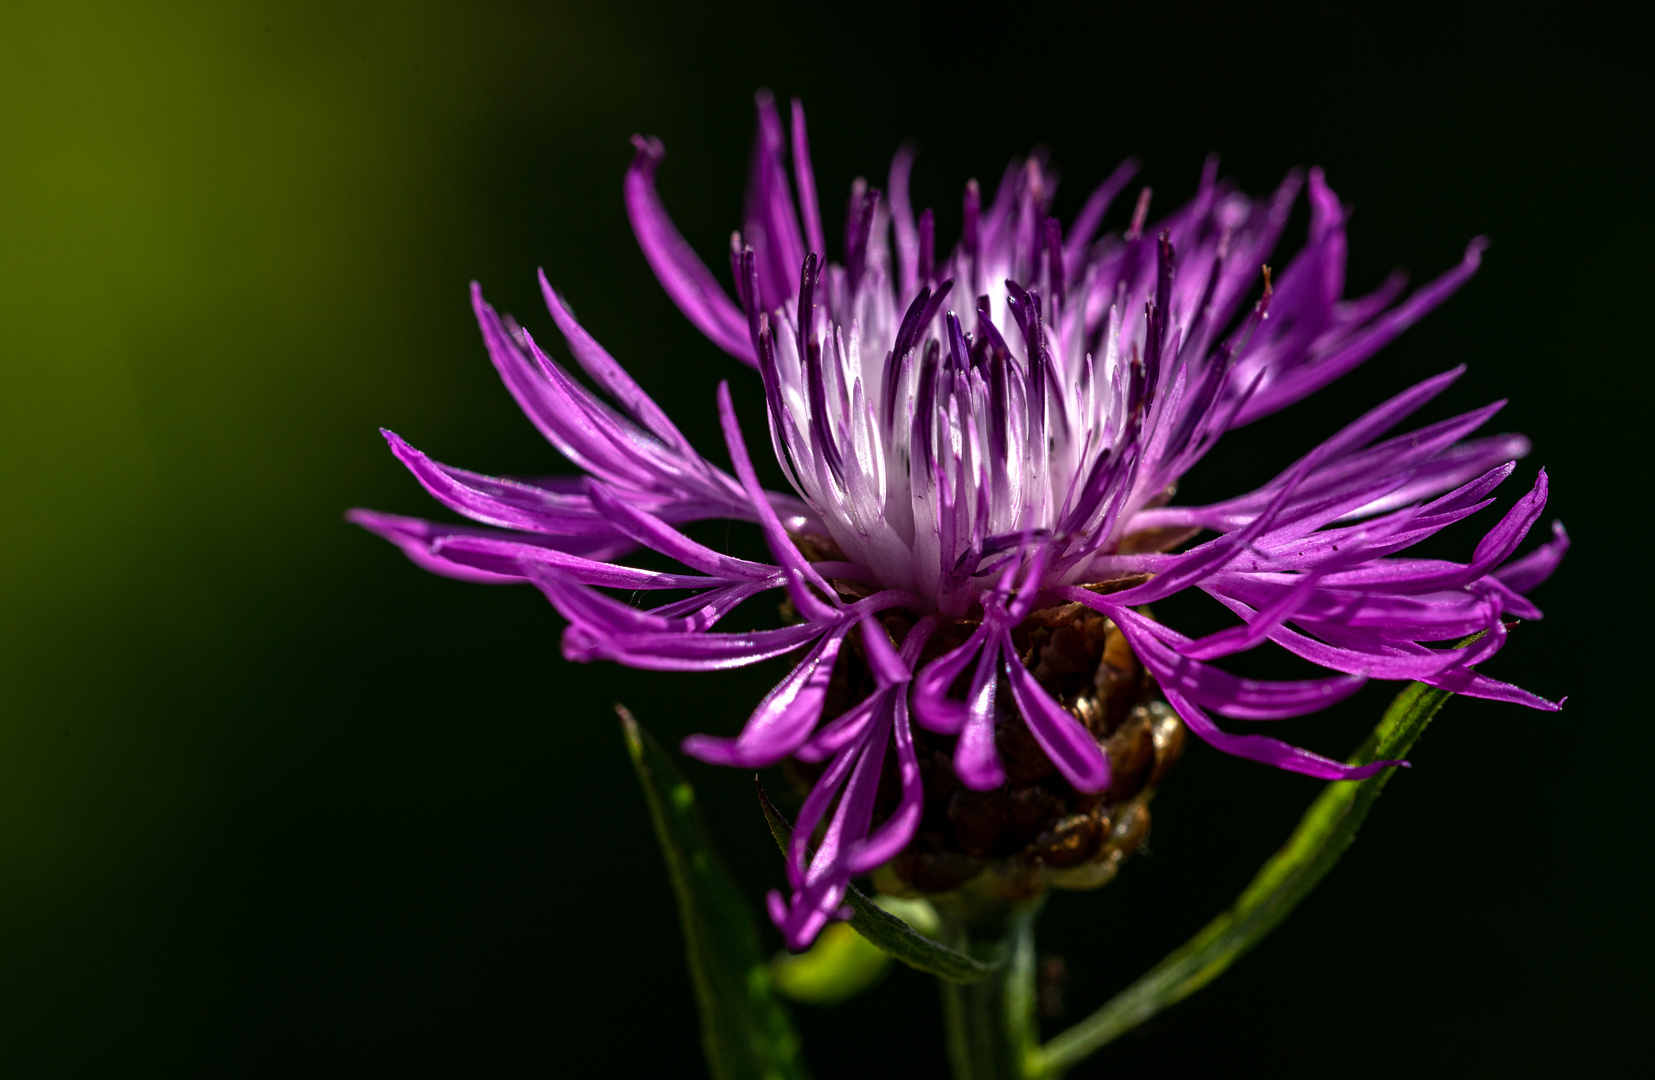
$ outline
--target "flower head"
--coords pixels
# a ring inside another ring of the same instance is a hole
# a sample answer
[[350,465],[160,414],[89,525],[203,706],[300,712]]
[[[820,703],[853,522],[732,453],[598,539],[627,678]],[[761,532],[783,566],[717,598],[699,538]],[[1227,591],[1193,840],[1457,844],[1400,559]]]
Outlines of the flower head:
[[[807,943],[840,908],[849,880],[889,862],[913,844],[937,770],[925,768],[915,738],[948,748],[953,784],[973,793],[1007,788],[1006,717],[1068,792],[1121,809],[1148,781],[1122,778],[1122,703],[1101,698],[1109,641],[1146,670],[1187,729],[1225,752],[1321,778],[1359,778],[1395,762],[1352,768],[1264,735],[1226,732],[1212,716],[1249,723],[1312,713],[1374,679],[1419,680],[1460,693],[1554,710],[1557,705],[1473,670],[1506,641],[1505,616],[1540,617],[1523,594],[1549,576],[1568,546],[1563,529],[1525,557],[1511,558],[1545,507],[1546,473],[1485,533],[1467,564],[1405,556],[1408,547],[1483,509],[1529,447],[1521,435],[1474,436],[1501,403],[1394,436],[1390,432],[1460,375],[1460,367],[1420,383],[1362,415],[1258,489],[1204,507],[1172,504],[1176,482],[1230,430],[1286,407],[1359,365],[1474,273],[1484,244],[1473,240],[1460,264],[1407,296],[1398,275],[1367,296],[1344,299],[1345,210],[1317,170],[1291,174],[1269,198],[1247,198],[1207,167],[1192,201],[1151,224],[1149,188],[1140,191],[1124,232],[1099,236],[1103,216],[1134,174],[1128,162],[1095,190],[1067,229],[1048,212],[1055,181],[1041,157],[1012,163],[986,206],[974,181],[965,190],[963,236],[950,253],[938,252],[931,211],[914,214],[907,195],[912,152],[898,152],[885,189],[853,186],[840,263],[828,263],[801,107],[794,101],[789,133],[763,95],[744,225],[731,244],[734,300],[679,235],[655,194],[661,144],[639,138],[625,202],[643,251],[674,302],[700,330],[763,379],[772,448],[792,491],[763,489],[725,383],[716,398],[732,470],[704,458],[541,280],[549,310],[575,361],[614,403],[609,405],[473,292],[489,355],[525,413],[584,476],[527,483],[440,465],[387,431],[393,451],[440,502],[486,527],[452,526],[358,510],[352,517],[434,572],[476,581],[532,581],[567,619],[566,656],[683,672],[738,666],[803,651],[736,737],[692,736],[684,749],[707,761],[754,769],[789,758],[816,768],[789,859],[791,897],[771,896],[772,914],[792,944]],[[1194,588],[1235,613],[1235,626],[1194,639],[1147,616],[1144,606]],[[1269,642],[1328,671],[1292,682],[1241,679],[1214,662]],[[755,522],[774,561],[740,560],[692,540],[679,526],[712,517]],[[748,598],[784,589],[795,617],[777,629],[725,630],[720,623]],[[1311,217],[1305,246],[1274,279],[1265,265],[1303,186]],[[639,569],[618,560],[641,545],[678,562],[675,572]],[[1079,649],[1098,672],[1067,683],[1061,651]],[[621,598],[652,589],[679,597],[642,609]],[[852,667],[861,689],[833,694]],[[1469,648],[1432,646],[1482,632]]]

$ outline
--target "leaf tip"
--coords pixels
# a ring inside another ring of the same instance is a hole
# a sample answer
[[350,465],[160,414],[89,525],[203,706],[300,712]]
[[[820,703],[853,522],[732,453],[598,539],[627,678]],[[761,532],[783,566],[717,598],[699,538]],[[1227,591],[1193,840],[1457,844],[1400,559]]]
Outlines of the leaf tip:
[[788,850],[788,844],[791,834],[791,827],[770,799],[762,784],[759,775],[755,772],[754,777],[755,787],[763,815],[773,839],[785,854]]
[[641,760],[643,746],[640,726],[631,712],[623,703],[615,702],[613,708],[619,719],[627,745],[629,753],[635,762]]

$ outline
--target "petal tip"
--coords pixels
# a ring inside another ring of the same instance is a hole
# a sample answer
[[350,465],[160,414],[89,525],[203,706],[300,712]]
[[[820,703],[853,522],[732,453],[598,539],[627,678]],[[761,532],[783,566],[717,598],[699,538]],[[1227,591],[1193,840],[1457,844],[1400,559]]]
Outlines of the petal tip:
[[634,163],[634,169],[644,164],[651,168],[660,163],[665,154],[664,145],[658,138],[634,133],[630,140],[636,151]]

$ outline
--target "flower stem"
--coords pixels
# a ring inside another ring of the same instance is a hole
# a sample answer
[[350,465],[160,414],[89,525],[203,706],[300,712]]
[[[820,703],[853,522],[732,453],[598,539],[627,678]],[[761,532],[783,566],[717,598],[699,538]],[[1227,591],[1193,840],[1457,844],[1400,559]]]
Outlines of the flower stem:
[[1027,1080],[1039,1044],[1035,1013],[1035,958],[1034,925],[1041,906],[1037,901],[998,913],[942,909],[947,944],[981,961],[1000,965],[991,976],[966,985],[939,979],[948,1051],[954,1080]]

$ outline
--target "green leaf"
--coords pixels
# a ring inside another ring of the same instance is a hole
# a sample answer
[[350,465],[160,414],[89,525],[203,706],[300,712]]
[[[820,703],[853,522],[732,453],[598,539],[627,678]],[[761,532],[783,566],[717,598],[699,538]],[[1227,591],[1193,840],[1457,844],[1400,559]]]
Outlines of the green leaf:
[[770,971],[761,957],[755,920],[716,854],[697,806],[693,789],[658,743],[643,730],[625,707],[617,705],[628,748],[643,789],[677,900],[685,938],[688,965],[700,1013],[703,1046],[709,1070],[715,1080],[802,1080],[808,1076],[787,1008],[773,993]]
[[[901,918],[887,911],[853,886],[848,887],[846,899],[854,911],[848,925],[879,949],[907,965],[951,982],[970,983],[983,979],[996,970],[996,965],[983,963],[949,947],[920,932]],[[785,855],[793,829],[774,806],[760,785],[758,792],[760,803],[774,839]]]
[[[837,1004],[872,988],[886,975],[892,957],[859,933],[848,923],[836,922],[828,924],[808,950],[799,954],[780,953],[771,960],[770,967],[777,990],[792,1000],[815,1005]],[[939,929],[940,919],[926,900],[895,897],[881,894],[871,898],[875,905],[927,933]]]
[[[1311,806],[1286,844],[1266,863],[1233,905],[1178,949],[1085,1020],[1045,1044],[1031,1056],[1027,1073],[1037,1077],[1059,1076],[1089,1054],[1215,979],[1280,923],[1332,867],[1351,841],[1394,769],[1386,769],[1362,781],[1331,781]],[[1414,682],[1399,694],[1361,748],[1348,760],[1351,765],[1404,756],[1451,693]]]

